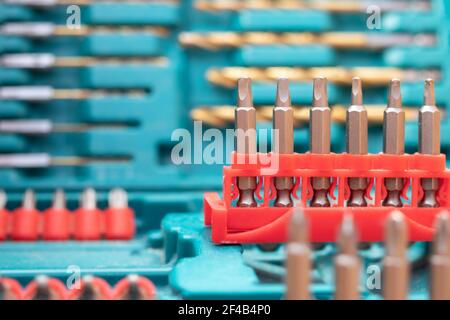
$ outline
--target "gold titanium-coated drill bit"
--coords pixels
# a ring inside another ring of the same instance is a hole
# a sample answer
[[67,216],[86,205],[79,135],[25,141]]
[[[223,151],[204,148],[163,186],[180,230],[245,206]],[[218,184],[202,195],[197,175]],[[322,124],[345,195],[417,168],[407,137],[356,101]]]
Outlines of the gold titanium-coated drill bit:
[[309,245],[308,223],[300,207],[294,207],[292,216],[289,227],[289,241],[286,247],[286,300],[306,300],[310,299],[310,282],[311,260],[311,253]]
[[[282,78],[278,80],[277,86],[276,101],[275,107],[273,110],[273,126],[274,130],[273,141],[273,151],[277,154],[291,154],[294,152],[293,131],[293,110],[291,106],[291,101],[289,87],[289,80],[285,78]],[[291,192],[294,182],[292,177],[275,177],[275,187],[277,191],[277,195],[274,204],[275,207],[292,207],[293,203],[291,196]]]
[[[368,153],[368,121],[367,112],[363,106],[362,91],[362,86],[361,79],[355,77],[352,81],[352,100],[351,105],[347,110],[346,118],[347,124],[347,130],[346,134],[347,142],[347,153],[359,155],[363,155]],[[367,178],[361,178],[355,177],[348,179],[348,182],[350,190],[350,197],[347,202],[347,206],[352,207],[363,207],[367,206],[365,194],[368,183]]]
[[[405,113],[402,107],[402,103],[400,83],[400,79],[392,79],[390,84],[388,102],[387,107],[384,112],[384,122],[383,133],[384,135],[383,146],[385,154],[400,155],[404,153],[405,118]],[[402,207],[401,194],[403,187],[403,178],[385,178],[385,184],[387,195],[383,202],[383,206]]]
[[349,214],[344,214],[338,236],[338,246],[339,250],[334,259],[335,275],[335,300],[356,300],[360,299],[359,289],[360,267],[361,263],[358,257],[357,244],[357,236],[352,216]]
[[448,211],[444,211],[438,215],[435,225],[435,235],[433,245],[433,250],[430,262],[431,268],[430,291],[430,297],[434,300],[450,300],[450,221]]
[[[310,151],[314,154],[326,154],[330,153],[330,118],[331,112],[328,104],[327,87],[327,79],[323,77],[318,77],[314,79],[313,88],[313,98],[312,107],[310,111]],[[313,177],[312,180],[313,196],[310,203],[311,207],[329,207],[330,203],[328,197],[328,191],[330,187],[330,177]]]
[[[256,111],[253,105],[251,82],[251,78],[241,78],[238,82],[238,98],[237,107],[235,112],[236,142],[236,151],[240,154],[244,154],[252,156],[256,156],[257,149],[256,142]],[[256,177],[238,177],[237,181],[239,192],[239,198],[237,204],[240,207],[256,207],[257,205],[254,194],[256,187]]]
[[406,299],[408,295],[409,279],[409,264],[407,256],[408,240],[408,232],[406,223],[402,212],[395,210],[389,216],[387,220],[385,236],[385,256],[383,260],[383,279],[382,283],[383,289],[383,296],[385,300],[402,300]]
[[[419,153],[423,154],[436,155],[440,155],[440,111],[436,106],[435,100],[434,81],[428,78],[425,82],[424,100],[424,104],[419,111]],[[439,180],[435,178],[421,178],[421,185],[424,191],[424,195],[419,204],[420,207],[439,207],[439,204],[436,198],[436,193],[439,187]]]

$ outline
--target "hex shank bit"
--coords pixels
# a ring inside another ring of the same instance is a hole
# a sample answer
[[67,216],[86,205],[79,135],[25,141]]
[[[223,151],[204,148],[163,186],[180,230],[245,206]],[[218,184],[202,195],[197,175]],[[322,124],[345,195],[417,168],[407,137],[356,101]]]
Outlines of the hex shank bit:
[[[327,87],[327,79],[323,77],[314,78],[313,89],[313,100],[312,107],[310,111],[310,145],[311,153],[320,154],[326,154],[330,153],[330,117],[331,111],[328,104]],[[330,207],[330,202],[328,198],[328,191],[330,187],[330,177],[313,177],[312,179],[313,197],[310,204],[313,207]]]
[[[405,112],[402,109],[402,100],[401,95],[400,80],[396,79],[392,79],[390,85],[389,94],[387,107],[384,112],[384,124],[383,128],[384,132],[383,151],[386,154],[400,155],[404,153],[405,116]],[[403,178],[385,178],[385,186],[387,191],[387,195],[383,202],[383,206],[402,207],[401,194],[404,185]]]
[[[274,131],[273,148],[275,153],[282,154],[292,154],[294,150],[293,133],[293,123],[294,121],[293,110],[291,106],[291,101],[289,87],[289,79],[282,78],[278,80],[277,86],[276,103],[273,112],[273,125]],[[274,206],[279,207],[292,207],[293,203],[291,196],[291,192],[294,182],[292,177],[275,177],[275,187],[277,191],[277,196],[274,203]]]

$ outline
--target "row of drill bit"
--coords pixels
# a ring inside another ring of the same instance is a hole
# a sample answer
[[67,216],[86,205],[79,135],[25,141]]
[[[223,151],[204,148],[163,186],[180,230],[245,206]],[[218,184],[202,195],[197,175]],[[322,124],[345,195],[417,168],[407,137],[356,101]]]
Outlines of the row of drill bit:
[[[382,295],[385,300],[402,300],[408,298],[410,275],[410,268],[407,256],[408,242],[408,232],[406,220],[401,212],[395,210],[388,216],[385,228],[385,256],[382,263]],[[301,209],[295,208],[289,228],[289,241],[286,247],[287,256],[286,265],[287,272],[286,281],[286,299],[298,300],[311,299],[310,288],[310,277],[312,264],[308,230],[308,222]],[[338,252],[334,259],[335,274],[334,278],[335,286],[334,298],[338,300],[356,300],[361,298],[361,285],[360,281],[361,261],[358,255],[357,244],[357,232],[352,215],[344,215],[337,239]],[[448,212],[444,211],[437,218],[435,225],[435,234],[432,255],[429,262],[431,267],[430,288],[430,298],[436,300],[450,300],[450,221]]]
[[150,280],[142,276],[135,274],[131,274],[119,281],[113,288],[106,281],[101,278],[89,275],[84,276],[74,284],[72,289],[66,289],[65,285],[59,280],[55,278],[51,278],[45,275],[38,275],[27,287],[22,288],[18,282],[13,279],[7,278],[0,278],[0,300],[151,300],[155,298],[156,294],[156,287]]
[[[328,104],[327,81],[325,77],[314,78],[312,106],[309,117],[310,127],[310,152],[316,154],[330,154],[330,138],[331,110]],[[253,104],[251,84],[251,78],[243,78],[238,81],[238,99],[235,111],[236,143],[236,151],[243,154],[256,154],[257,150],[256,127],[256,110]],[[404,154],[405,124],[405,113],[402,107],[400,80],[392,79],[390,83],[388,101],[384,114],[383,131],[383,153],[387,154],[400,155]],[[273,140],[272,151],[281,154],[292,154],[294,150],[294,117],[290,98],[289,79],[283,78],[278,80],[275,107],[273,111],[273,129],[279,131]],[[351,94],[351,104],[347,110],[346,149],[347,153],[352,154],[363,155],[368,153],[368,121],[367,112],[363,105],[362,81],[358,78],[353,78]],[[423,154],[436,155],[440,154],[440,112],[435,103],[434,83],[433,79],[427,79],[425,83],[424,104],[419,111],[419,153]],[[257,177],[240,177],[236,180],[239,191],[237,206],[244,207],[253,207],[257,206],[254,193],[257,185]],[[313,177],[311,182],[313,191],[313,196],[310,202],[311,207],[327,207],[331,205],[328,195],[331,184],[330,177]],[[275,188],[277,192],[274,207],[289,207],[294,205],[291,195],[294,184],[294,177],[275,177]],[[365,194],[369,182],[367,178],[349,178],[350,197],[347,202],[347,206],[367,207]],[[383,201],[383,206],[403,207],[401,193],[404,186],[404,178],[385,178],[385,186],[387,195]],[[422,207],[439,207],[436,195],[439,187],[439,181],[435,178],[425,178],[420,181],[425,194],[418,204]],[[240,137],[239,132],[246,133]]]

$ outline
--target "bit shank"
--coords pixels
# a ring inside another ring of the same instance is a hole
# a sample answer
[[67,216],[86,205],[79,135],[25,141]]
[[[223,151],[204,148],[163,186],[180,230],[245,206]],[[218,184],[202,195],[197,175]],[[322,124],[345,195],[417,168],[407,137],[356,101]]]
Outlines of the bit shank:
[[450,221],[448,212],[444,210],[438,217],[436,222],[434,243],[433,244],[433,252],[430,260],[431,268],[430,295],[432,300],[450,300]]
[[[440,112],[436,105],[435,98],[434,81],[430,79],[425,80],[424,99],[424,104],[419,111],[419,153],[423,154],[436,155],[440,155]],[[418,205],[422,207],[439,207],[439,204],[436,198],[436,193],[439,187],[439,180],[434,178],[423,178],[421,181],[421,185],[425,194]]]
[[[347,130],[346,134],[347,142],[347,153],[359,155],[363,155],[368,153],[368,121],[367,112],[363,105],[362,92],[362,84],[360,78],[355,77],[352,81],[352,100],[351,105],[347,110],[346,118],[347,122]],[[367,178],[349,178],[348,182],[350,190],[350,197],[347,202],[347,206],[354,207],[363,207],[367,206],[365,194],[368,183]]]
[[[284,154],[292,154],[294,150],[293,133],[294,118],[289,89],[289,79],[282,78],[278,80],[277,88],[276,103],[273,113],[273,125],[274,131],[273,148],[275,153]],[[277,191],[277,196],[275,200],[274,206],[279,207],[292,207],[293,203],[291,196],[291,192],[294,182],[292,177],[275,177],[275,187]]]
[[[256,156],[257,147],[256,146],[256,111],[253,105],[253,102],[250,78],[241,78],[238,82],[238,104],[235,112],[236,140],[236,151],[240,154],[244,154]],[[256,207],[257,205],[254,195],[254,192],[256,188],[256,177],[239,177],[237,181],[239,192],[239,198],[237,204],[240,207]]]
[[[404,153],[405,116],[405,112],[402,109],[402,102],[400,84],[400,80],[396,79],[392,79],[390,84],[388,101],[388,105],[384,112],[384,129],[383,152],[386,154],[400,155]],[[385,178],[385,186],[387,191],[387,195],[383,202],[383,206],[402,207],[403,204],[400,197],[403,186],[403,178]]]
[[[313,103],[310,112],[310,145],[311,153],[322,154],[326,154],[330,153],[330,132],[331,112],[328,104],[327,87],[327,79],[323,77],[318,77],[314,79],[313,88]],[[328,190],[330,186],[330,177],[312,177],[312,187],[314,191],[313,197],[310,204],[313,207],[329,207],[330,203],[328,197]]]
[[403,214],[399,211],[394,211],[389,217],[387,221],[385,237],[386,237],[385,244],[386,253],[383,262],[383,297],[387,300],[402,300],[406,299],[408,294],[409,272],[409,263],[407,257],[408,238],[407,227]]

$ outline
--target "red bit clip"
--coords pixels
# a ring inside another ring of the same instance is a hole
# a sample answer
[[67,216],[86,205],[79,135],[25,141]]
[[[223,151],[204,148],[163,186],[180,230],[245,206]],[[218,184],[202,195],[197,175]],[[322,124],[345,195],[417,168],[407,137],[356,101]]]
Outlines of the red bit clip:
[[25,193],[23,201],[22,207],[15,209],[12,214],[12,227],[11,236],[13,240],[24,241],[33,241],[38,239],[39,231],[40,219],[40,215],[39,211],[35,207],[35,196],[34,192],[29,188]]
[[130,275],[118,282],[115,287],[113,298],[115,300],[150,300],[155,299],[156,293],[156,288],[154,284],[148,279],[144,277],[136,275]]
[[50,278],[44,275],[37,276],[32,282],[31,281],[25,289],[23,297],[27,300],[67,300],[67,293],[65,285],[59,280],[55,278]]
[[127,194],[125,190],[119,188],[115,188],[109,194],[109,208],[105,212],[105,230],[106,238],[112,240],[128,240],[133,238],[135,233],[135,218],[134,211],[128,207],[128,203]]
[[81,197],[80,206],[81,207],[74,212],[75,223],[74,232],[74,236],[76,240],[99,240],[102,236],[102,211],[97,208],[96,203],[96,193],[94,189],[88,187],[83,193]]
[[0,241],[6,240],[9,234],[9,229],[10,215],[9,211],[5,208],[7,200],[6,193],[2,190],[0,190]]
[[53,203],[52,207],[43,212],[43,239],[48,240],[66,240],[70,238],[70,211],[66,207],[66,203],[64,191],[61,189],[57,189],[54,195]]

